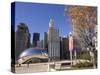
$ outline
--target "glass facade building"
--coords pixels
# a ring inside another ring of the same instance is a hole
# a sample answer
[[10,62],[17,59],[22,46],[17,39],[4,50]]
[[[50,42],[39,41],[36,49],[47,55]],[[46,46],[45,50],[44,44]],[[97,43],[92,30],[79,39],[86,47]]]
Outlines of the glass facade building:
[[40,33],[33,33],[33,47],[37,47],[38,45],[39,40],[40,42]]

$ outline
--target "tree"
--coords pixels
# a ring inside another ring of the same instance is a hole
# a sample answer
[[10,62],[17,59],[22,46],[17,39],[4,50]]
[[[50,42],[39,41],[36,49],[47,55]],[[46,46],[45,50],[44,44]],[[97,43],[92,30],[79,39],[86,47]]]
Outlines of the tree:
[[[85,48],[90,47],[92,46],[92,38],[94,35],[94,28],[96,27],[97,23],[97,8],[96,7],[86,6],[65,6],[65,14],[70,16],[71,18],[72,23],[73,27],[73,32],[74,36],[78,41],[78,43],[80,43],[81,48],[85,49],[83,48],[87,49]],[[67,8],[67,12],[66,10]]]

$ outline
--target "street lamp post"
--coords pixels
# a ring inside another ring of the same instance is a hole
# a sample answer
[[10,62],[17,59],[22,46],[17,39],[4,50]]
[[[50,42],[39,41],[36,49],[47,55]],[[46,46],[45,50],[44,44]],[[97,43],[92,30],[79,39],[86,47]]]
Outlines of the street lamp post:
[[48,67],[47,71],[50,71],[50,63],[49,65],[50,61],[50,58],[48,56]]
[[55,68],[55,55],[53,59],[54,63],[54,70]]
[[93,61],[92,59],[93,63],[93,68],[96,68],[95,61],[95,56],[94,52],[96,49],[96,39],[95,35],[92,39],[92,44],[93,48],[92,51],[92,55]]
[[75,49],[74,51],[74,55],[75,63],[74,63],[76,66],[77,62],[77,53]]
[[72,59],[72,51],[70,51],[70,55],[71,67],[73,65],[72,62],[73,62]]
[[94,52],[92,51],[90,51],[91,61],[93,64],[93,68],[96,68],[95,61]]
[[93,37],[92,38],[90,45],[90,51],[91,63],[93,64],[93,68],[96,68],[95,62],[95,58],[94,51],[96,50],[95,46],[96,48],[95,44],[95,40],[96,42],[95,36]]

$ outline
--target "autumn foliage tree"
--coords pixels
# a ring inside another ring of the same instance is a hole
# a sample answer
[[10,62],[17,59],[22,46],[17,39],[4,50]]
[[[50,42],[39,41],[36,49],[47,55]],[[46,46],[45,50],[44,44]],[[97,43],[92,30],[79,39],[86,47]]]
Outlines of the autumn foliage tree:
[[86,48],[92,46],[91,44],[92,42],[92,37],[94,36],[95,32],[94,31],[95,29],[94,28],[96,27],[97,23],[97,8],[96,7],[86,6],[65,6],[65,11],[66,15],[70,16],[73,27],[73,32],[74,36],[78,41],[80,44],[81,48]]

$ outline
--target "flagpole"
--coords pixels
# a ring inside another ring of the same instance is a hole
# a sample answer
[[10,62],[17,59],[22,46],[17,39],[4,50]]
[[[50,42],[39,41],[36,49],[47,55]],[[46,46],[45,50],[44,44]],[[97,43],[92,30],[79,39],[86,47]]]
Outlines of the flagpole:
[[71,68],[73,64],[72,55],[72,50],[70,50],[70,56],[71,66]]

